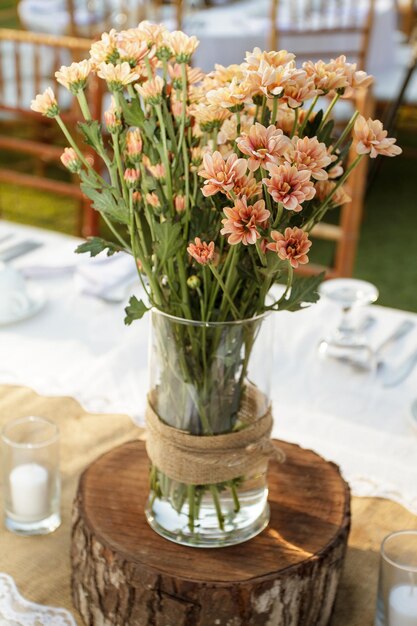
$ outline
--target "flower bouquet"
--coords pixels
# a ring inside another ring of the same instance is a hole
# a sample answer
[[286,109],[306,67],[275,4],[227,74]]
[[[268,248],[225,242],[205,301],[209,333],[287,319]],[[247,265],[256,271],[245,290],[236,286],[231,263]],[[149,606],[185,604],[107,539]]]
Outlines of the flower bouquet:
[[[142,300],[132,297],[125,313],[128,325],[151,309],[152,323],[151,380],[147,413],[148,436],[147,447],[151,462],[148,520],[159,533],[175,541],[200,546],[224,545],[240,542],[261,531],[268,522],[266,475],[268,457],[280,455],[269,439],[272,423],[268,393],[268,363],[272,339],[264,336],[273,311],[295,311],[318,299],[317,288],[322,277],[300,277],[293,271],[307,263],[311,244],[309,233],[328,210],[350,201],[343,183],[366,154],[393,156],[401,152],[378,121],[366,120],[356,112],[337,137],[330,114],[338,99],[368,87],[373,79],[342,56],[329,62],[307,62],[298,68],[294,55],[286,51],[264,52],[255,47],[240,65],[217,66],[208,75],[190,65],[199,41],[181,32],[168,32],[163,26],[142,22],[137,28],[106,33],[91,46],[90,59],[59,69],[55,78],[77,97],[84,120],[79,125],[80,133],[101,159],[101,168],[94,171],[61,119],[58,103],[51,88],[32,102],[32,109],[57,120],[69,144],[61,158],[67,168],[81,177],[81,188],[104,219],[113,235],[111,242],[95,237],[78,247],[78,252],[114,254],[122,250],[132,255],[146,297]],[[103,120],[92,120],[84,90],[92,72],[105,81],[112,98]],[[268,295],[277,280],[286,284],[275,298]],[[357,157],[346,160],[353,140]]]

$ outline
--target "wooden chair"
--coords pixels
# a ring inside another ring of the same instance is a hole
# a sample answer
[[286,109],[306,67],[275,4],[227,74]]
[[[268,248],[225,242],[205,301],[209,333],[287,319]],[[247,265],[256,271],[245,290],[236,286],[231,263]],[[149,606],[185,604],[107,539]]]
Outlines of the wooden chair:
[[[271,13],[270,48],[276,50],[281,46],[279,41],[285,37],[292,37],[292,49],[297,52],[297,40],[311,40],[311,49],[303,49],[302,53],[298,52],[297,57],[302,60],[304,58],[314,60],[318,58],[331,58],[344,53],[350,61],[358,63],[359,69],[365,69],[370,37],[374,18],[375,6],[375,0],[368,0],[360,3],[350,0],[290,0],[292,1],[271,0]],[[331,50],[326,50],[317,44],[323,41],[332,37],[332,43]],[[346,48],[346,35],[351,42]],[[337,41],[340,41],[340,49],[337,51]]]
[[[358,4],[349,0],[292,0],[288,2],[277,0],[271,0],[271,20],[270,43],[271,49],[277,50],[284,46],[296,53],[298,61],[334,58],[341,54],[345,54],[350,62],[356,62],[359,69],[365,69],[375,10],[375,0],[368,0],[360,5],[362,10],[357,10]],[[352,275],[361,221],[366,184],[367,164],[363,160],[352,174],[348,186],[348,191],[352,198],[352,202],[341,207],[339,224],[319,223],[312,232],[312,238],[333,242],[335,249],[332,266],[307,265],[301,272],[309,274],[325,270],[327,278],[339,277]],[[352,104],[366,117],[373,116],[374,104],[372,94],[361,93]],[[348,158],[352,160],[355,156],[353,148]],[[326,41],[331,41],[331,45],[326,51]],[[336,46],[340,40],[340,49]],[[290,45],[285,42],[290,39]]]
[[[85,39],[37,34],[18,30],[0,29],[0,150],[27,155],[36,159],[36,174],[22,172],[7,168],[0,169],[0,181],[57,193],[78,199],[80,203],[79,231],[84,235],[96,234],[98,227],[98,217],[87,198],[81,193],[78,181],[74,179],[70,182],[48,178],[43,170],[46,164],[55,162],[60,165],[60,156],[66,144],[55,122],[30,110],[30,102],[36,94],[42,92],[49,86],[53,87],[61,108],[61,116],[74,136],[78,136],[76,125],[81,116],[76,99],[66,90],[55,83],[54,74],[59,67],[88,56],[91,41]],[[87,97],[94,119],[101,119],[101,109],[102,95],[98,80],[92,79],[89,84]],[[83,149],[94,166],[94,152]],[[19,137],[18,129],[25,129],[25,137]]]

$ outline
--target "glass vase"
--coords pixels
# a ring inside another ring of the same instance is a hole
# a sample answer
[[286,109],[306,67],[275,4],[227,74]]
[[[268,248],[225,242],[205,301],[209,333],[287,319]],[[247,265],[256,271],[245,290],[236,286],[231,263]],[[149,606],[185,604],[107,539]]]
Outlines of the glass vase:
[[[197,322],[171,316],[155,309],[151,312],[152,322],[150,354],[150,392],[148,400],[159,420],[171,427],[199,437],[212,437],[244,430],[249,406],[251,420],[262,418],[270,409],[270,378],[273,355],[272,315],[265,314],[249,319],[233,322]],[[146,516],[151,527],[162,536],[177,543],[199,547],[216,547],[237,544],[252,538],[265,528],[269,520],[266,461],[255,470],[215,483],[181,482],[151,464],[150,477],[150,493],[146,509]],[[190,481],[193,472],[190,465]]]

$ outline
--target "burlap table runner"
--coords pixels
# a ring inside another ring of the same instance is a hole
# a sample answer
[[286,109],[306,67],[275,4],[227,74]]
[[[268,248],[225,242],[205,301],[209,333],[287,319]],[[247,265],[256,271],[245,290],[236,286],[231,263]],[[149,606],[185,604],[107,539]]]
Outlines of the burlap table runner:
[[[23,538],[14,535],[1,528],[0,533],[0,570],[12,575],[22,595],[32,601],[66,608],[71,611],[79,625],[84,626],[72,605],[70,593],[70,565],[69,561],[71,508],[79,474],[92,461],[107,450],[141,434],[127,416],[87,414],[72,398],[48,398],[39,396],[29,389],[10,386],[0,386],[0,426],[10,419],[32,414],[48,417],[59,424],[61,431],[61,466],[63,486],[62,501],[62,525],[55,533],[48,536]],[[384,536],[396,529],[417,527],[417,518],[399,505],[386,500],[366,498],[352,498],[352,528],[344,573],[339,590],[332,626],[373,626],[379,556],[379,546]],[[148,626],[131,624],[125,626]]]

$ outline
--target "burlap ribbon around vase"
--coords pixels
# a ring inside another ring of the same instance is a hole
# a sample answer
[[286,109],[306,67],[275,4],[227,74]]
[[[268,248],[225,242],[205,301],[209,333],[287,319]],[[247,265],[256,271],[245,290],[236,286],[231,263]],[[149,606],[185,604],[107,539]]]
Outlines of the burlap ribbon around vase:
[[148,396],[146,415],[147,434],[146,443],[147,452],[152,464],[172,480],[191,485],[206,484],[214,484],[228,481],[241,476],[250,477],[266,471],[269,458],[281,462],[285,461],[285,454],[270,439],[273,421],[270,408],[260,417],[256,418],[259,392],[251,388],[243,399],[238,417],[246,427],[235,432],[211,436],[196,436],[170,426],[163,422],[154,410],[152,401],[155,392],[151,392]]

